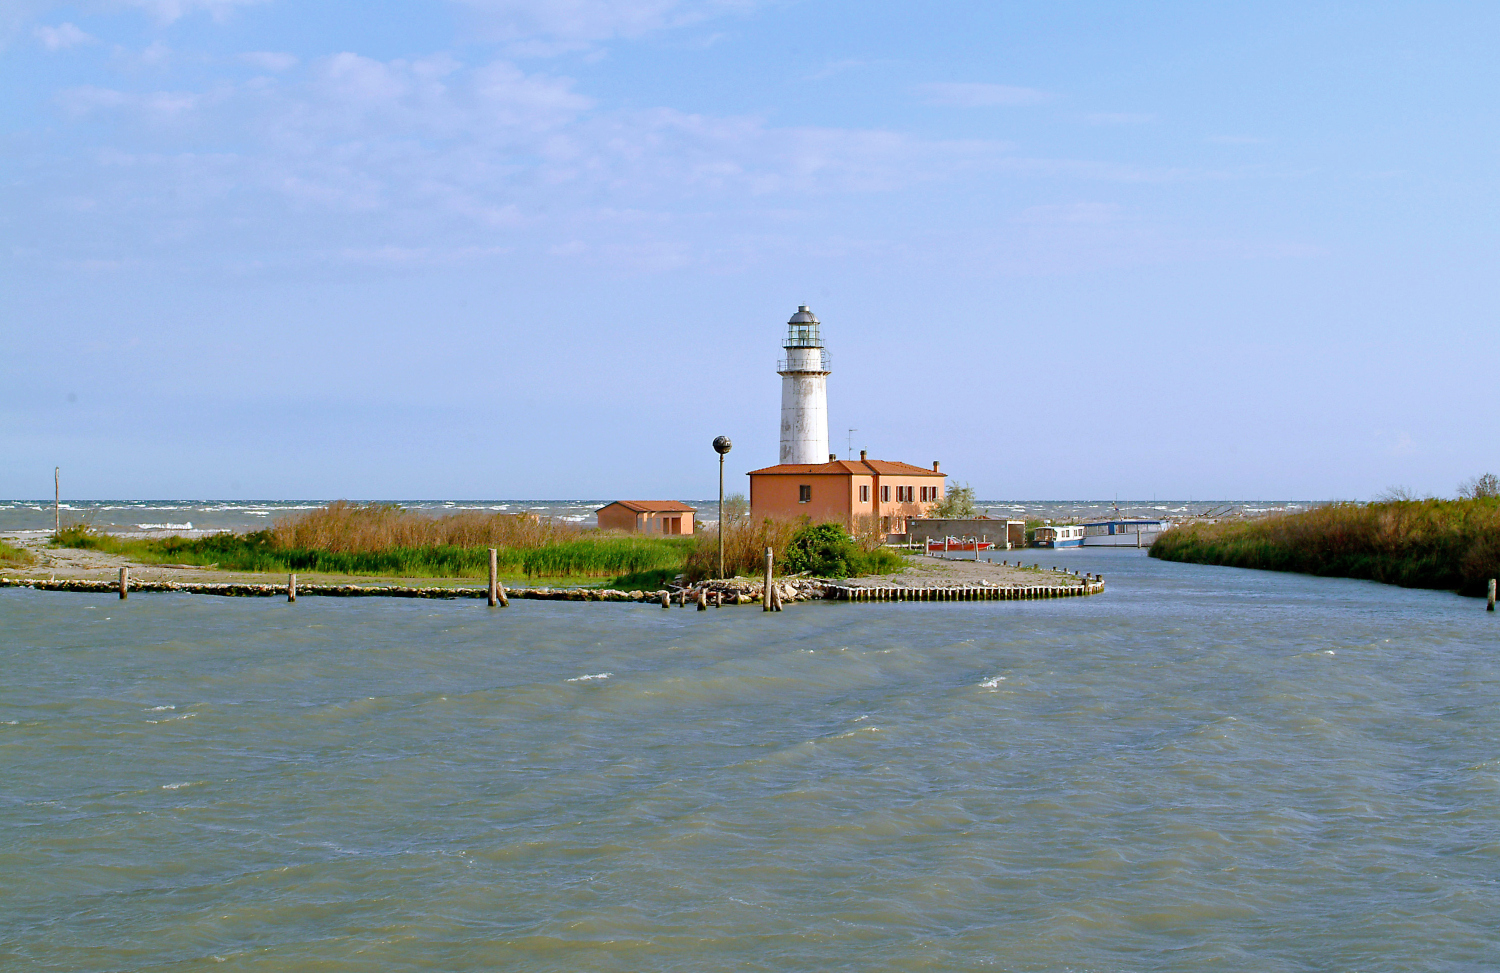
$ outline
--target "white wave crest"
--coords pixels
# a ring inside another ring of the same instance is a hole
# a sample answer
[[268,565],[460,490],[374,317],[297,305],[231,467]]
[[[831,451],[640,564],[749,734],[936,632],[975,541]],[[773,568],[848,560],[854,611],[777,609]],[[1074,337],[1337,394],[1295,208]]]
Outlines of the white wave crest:
[[979,685],[980,688],[992,689],[998,689],[1001,682],[1005,681],[1007,677],[1001,676],[996,676],[983,681]]
[[585,682],[599,680],[605,680],[611,677],[614,673],[608,672],[596,674],[586,674],[582,676],[568,679],[567,682]]

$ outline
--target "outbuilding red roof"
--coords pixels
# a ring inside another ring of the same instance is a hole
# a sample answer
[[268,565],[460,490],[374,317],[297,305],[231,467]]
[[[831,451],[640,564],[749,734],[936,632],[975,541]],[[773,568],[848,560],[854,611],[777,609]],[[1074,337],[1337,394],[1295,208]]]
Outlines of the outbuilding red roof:
[[620,505],[637,512],[696,512],[695,508],[686,505],[678,501],[622,501],[613,501],[598,510],[602,511],[614,505]]
[[944,477],[948,475],[931,469],[900,462],[873,460],[837,460],[821,464],[782,464],[752,471],[747,475],[887,475]]

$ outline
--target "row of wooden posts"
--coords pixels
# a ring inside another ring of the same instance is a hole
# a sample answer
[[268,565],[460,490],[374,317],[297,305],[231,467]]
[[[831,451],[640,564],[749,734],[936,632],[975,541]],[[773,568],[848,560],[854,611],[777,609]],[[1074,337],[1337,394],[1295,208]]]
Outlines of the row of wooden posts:
[[957,601],[980,600],[1030,600],[1090,595],[1103,590],[1102,583],[1091,578],[1078,585],[1036,586],[982,586],[911,588],[902,586],[873,587],[851,586],[836,588],[838,599],[854,601]]
[[[917,589],[895,586],[876,588],[850,586],[838,588],[841,599],[858,601],[947,600],[1025,600],[1089,594],[1093,581],[1087,578],[1083,586],[972,587]],[[762,611],[783,611],[779,590],[773,581],[774,551],[768,547],[765,554],[765,593],[762,598]],[[509,607],[509,599],[498,577],[497,549],[489,549],[488,606]],[[119,599],[127,599],[129,587],[129,567],[120,567],[118,574]],[[1496,609],[1497,579],[1489,579],[1486,610],[1493,613]],[[295,603],[297,595],[297,574],[289,574],[287,586],[287,600]],[[708,606],[708,592],[700,590],[697,597],[698,610],[705,610]],[[662,608],[670,608],[670,594],[662,592]],[[722,593],[715,592],[715,607],[722,605]]]

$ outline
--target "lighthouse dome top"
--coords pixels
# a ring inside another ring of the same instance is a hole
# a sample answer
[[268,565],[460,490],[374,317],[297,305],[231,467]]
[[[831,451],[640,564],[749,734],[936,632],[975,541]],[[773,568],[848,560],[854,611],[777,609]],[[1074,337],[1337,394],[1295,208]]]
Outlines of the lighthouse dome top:
[[785,348],[802,347],[822,347],[820,332],[820,322],[807,305],[800,305],[788,322],[788,334]]

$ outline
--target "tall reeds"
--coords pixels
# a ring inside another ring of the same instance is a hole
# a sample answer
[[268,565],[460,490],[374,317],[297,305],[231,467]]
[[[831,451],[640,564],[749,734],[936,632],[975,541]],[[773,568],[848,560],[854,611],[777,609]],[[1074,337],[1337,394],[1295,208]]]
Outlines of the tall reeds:
[[34,561],[32,553],[13,546],[0,539],[0,563],[19,566],[31,565]]
[[[725,577],[758,577],[763,574],[766,548],[773,549],[775,574],[783,574],[786,567],[786,550],[797,532],[812,523],[807,517],[790,520],[771,518],[752,519],[746,512],[727,510],[723,525],[724,537]],[[901,557],[883,546],[884,536],[875,517],[859,517],[856,521],[853,537],[856,549],[864,555],[856,566],[859,573],[882,573],[900,569],[905,563]],[[718,576],[718,530],[701,530],[695,535],[696,545],[687,558],[684,574],[690,582]]]
[[437,547],[534,549],[579,537],[583,530],[576,525],[544,521],[529,513],[509,514],[466,511],[435,517],[410,511],[394,505],[374,503],[362,504],[340,500],[305,513],[278,520],[269,532],[273,543],[279,549],[317,550],[340,553],[387,551],[396,548],[433,548]]
[[79,525],[63,530],[54,541],[58,546],[96,549],[129,556],[148,563],[183,563],[243,571],[381,575],[401,577],[483,577],[488,571],[488,548],[496,548],[501,574],[534,578],[606,578],[653,574],[669,578],[680,572],[694,541],[692,537],[623,536],[540,520],[533,515],[468,512],[432,517],[384,504],[359,504],[342,501],[278,521],[272,528],[248,534],[220,533],[198,538],[173,537],[146,539],[120,538]]
[[779,575],[783,566],[783,552],[802,522],[767,518],[756,521],[747,515],[739,517],[726,516],[719,528],[695,533],[696,547],[688,554],[684,571],[689,582],[718,576],[718,529],[724,531],[724,561],[725,577],[758,576],[764,573],[765,548],[772,548],[774,552],[774,565]]
[[1405,499],[1368,503],[1337,503],[1298,513],[1272,516],[1254,520],[1184,525],[1163,533],[1149,551],[1151,556],[1169,560],[1366,579],[1405,586],[1455,590],[1470,594],[1483,594],[1489,578],[1500,577],[1500,498],[1483,498],[1463,500]]

